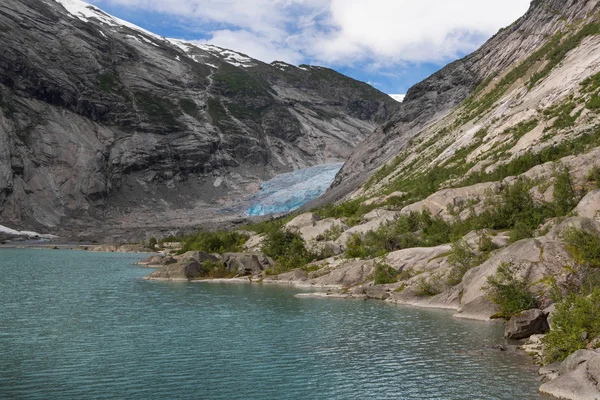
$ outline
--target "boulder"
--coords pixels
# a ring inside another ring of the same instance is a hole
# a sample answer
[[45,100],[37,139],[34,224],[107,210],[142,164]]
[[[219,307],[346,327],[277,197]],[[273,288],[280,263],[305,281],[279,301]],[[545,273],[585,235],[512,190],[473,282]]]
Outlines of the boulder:
[[364,291],[364,293],[369,299],[384,300],[388,299],[390,296],[390,292],[386,289],[379,287],[367,287]]
[[530,309],[532,310],[527,310],[511,317],[505,327],[505,337],[509,339],[518,340],[527,338],[535,334],[544,334],[550,329],[546,317],[548,315],[538,309]]
[[596,400],[600,399],[600,390],[598,386],[600,375],[600,352],[592,350],[578,350],[565,359],[558,369],[558,373],[553,373],[546,376],[551,380],[541,385],[539,391],[542,393],[551,395],[558,398],[570,400]]
[[340,287],[352,287],[362,283],[371,278],[374,271],[374,263],[371,259],[370,261],[357,260],[355,261],[343,261],[337,265],[333,264],[320,270],[309,274],[310,279],[308,282],[313,285],[325,287],[329,286]]
[[236,273],[242,276],[255,275],[259,274],[274,265],[274,261],[262,253],[225,253],[223,256],[223,261],[227,269],[231,272]]
[[183,266],[184,276],[188,279],[196,279],[201,278],[204,274],[204,272],[202,266],[198,261],[194,260],[190,261],[188,261],[184,263],[183,262]]
[[600,189],[589,192],[583,199],[582,199],[574,210],[578,216],[593,219],[600,220]]
[[201,263],[195,260],[187,260],[181,262],[162,266],[161,268],[153,272],[144,279],[149,280],[185,281],[202,277],[203,271]]
[[210,261],[214,262],[218,261],[218,257],[215,256],[211,254],[201,251],[188,251],[179,257],[181,261],[182,260],[185,261],[194,260],[200,263],[204,262],[205,261]]

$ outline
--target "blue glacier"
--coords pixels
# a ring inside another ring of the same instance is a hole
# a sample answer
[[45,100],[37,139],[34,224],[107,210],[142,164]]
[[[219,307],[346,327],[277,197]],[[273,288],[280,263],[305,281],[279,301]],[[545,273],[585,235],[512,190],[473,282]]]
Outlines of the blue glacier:
[[344,163],[336,163],[315,166],[313,167],[279,175],[261,185],[261,190],[255,195],[251,201],[251,207],[247,213],[248,215],[257,216],[289,212],[297,209],[303,205],[315,199],[324,193],[334,180],[336,175],[342,167]]

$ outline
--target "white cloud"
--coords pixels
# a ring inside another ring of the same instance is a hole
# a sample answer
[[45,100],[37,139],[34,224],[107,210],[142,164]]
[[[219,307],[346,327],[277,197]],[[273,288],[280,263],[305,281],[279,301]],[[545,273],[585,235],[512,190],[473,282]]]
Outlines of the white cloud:
[[[406,62],[443,62],[473,50],[500,28],[511,23],[523,14],[529,5],[529,0],[422,0],[418,1],[398,0],[91,0],[100,6],[107,3],[160,12],[184,18],[210,37],[209,42],[239,51],[267,62],[281,60],[293,63],[305,60],[339,66],[365,62],[374,65],[393,65]],[[212,30],[206,31],[208,23]]]
[[210,43],[228,49],[233,49],[239,52],[252,56],[253,58],[267,62],[278,60],[294,64],[302,63],[304,56],[298,51],[292,49],[284,44],[273,40],[269,37],[244,30],[239,30],[235,31],[224,29],[225,30],[214,31],[210,40],[206,41],[191,41],[198,43]]
[[390,97],[395,100],[399,102],[403,102],[404,99],[406,95],[404,94],[389,94]]

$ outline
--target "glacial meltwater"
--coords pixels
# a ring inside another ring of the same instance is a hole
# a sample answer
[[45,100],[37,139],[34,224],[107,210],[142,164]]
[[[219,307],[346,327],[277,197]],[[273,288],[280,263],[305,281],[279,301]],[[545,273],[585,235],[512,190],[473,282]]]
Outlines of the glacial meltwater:
[[492,350],[491,345],[502,343],[502,326],[453,319],[449,312],[398,307],[381,302],[295,298],[296,289],[255,284],[150,282],[140,279],[151,271],[132,265],[141,255],[90,253],[84,251],[0,249],[0,399],[295,399],[538,399],[536,377],[529,357],[515,353]]
[[297,209],[303,205],[315,199],[321,195],[327,190],[334,180],[336,175],[342,167],[344,163],[338,163],[334,164],[326,164],[279,175],[261,185],[260,191],[251,201],[251,207],[246,214],[250,215],[257,216],[289,212]]

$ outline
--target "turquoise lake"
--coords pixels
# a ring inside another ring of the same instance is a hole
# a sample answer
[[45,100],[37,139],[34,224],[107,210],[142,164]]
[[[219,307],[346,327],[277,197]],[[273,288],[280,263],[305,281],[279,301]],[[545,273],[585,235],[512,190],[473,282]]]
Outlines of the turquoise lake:
[[151,271],[131,265],[143,256],[56,250],[0,249],[0,399],[463,399],[538,399],[535,369],[526,355],[490,350],[491,346],[502,342],[502,326],[453,319],[449,312],[398,307],[381,302],[296,298],[297,290],[283,287],[226,283],[180,283],[150,282],[140,279]]

